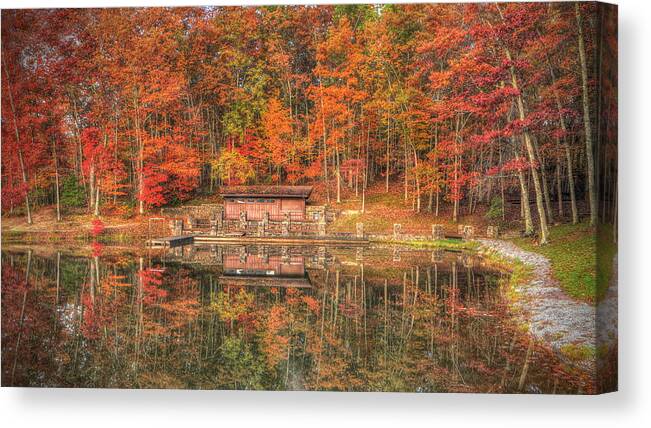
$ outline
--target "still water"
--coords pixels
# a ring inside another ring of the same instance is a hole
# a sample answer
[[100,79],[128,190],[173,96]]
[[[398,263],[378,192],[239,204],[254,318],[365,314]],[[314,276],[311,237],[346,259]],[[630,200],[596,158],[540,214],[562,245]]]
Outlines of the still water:
[[153,251],[94,246],[75,253],[28,247],[3,249],[2,256],[2,386],[302,390],[530,393],[586,393],[587,379],[563,366],[553,355],[531,342],[528,336],[509,315],[506,295],[507,276],[476,255],[395,247],[338,248],[332,247],[230,246],[193,246]]

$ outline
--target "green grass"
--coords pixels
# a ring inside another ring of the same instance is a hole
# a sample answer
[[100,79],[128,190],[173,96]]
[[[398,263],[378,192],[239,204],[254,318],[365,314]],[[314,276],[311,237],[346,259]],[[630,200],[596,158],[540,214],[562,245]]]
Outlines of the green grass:
[[364,228],[366,232],[377,233],[392,233],[393,226],[394,222],[390,219],[380,216],[369,215],[368,213],[364,214],[358,213],[360,214],[354,214],[342,215],[337,218],[334,223],[328,226],[329,230],[336,232],[347,232],[354,231],[357,223],[361,222],[364,223]]
[[582,361],[596,358],[597,353],[596,349],[592,346],[586,345],[582,345],[568,344],[564,345],[560,348],[560,352],[568,358],[573,361]]
[[481,253],[481,255],[487,264],[501,271],[509,272],[509,275],[505,279],[506,293],[513,302],[519,298],[515,288],[527,283],[531,280],[533,272],[533,268],[517,259],[508,259],[501,255],[492,251]]
[[479,246],[478,242],[449,239],[443,239],[441,240],[404,240],[378,241],[385,243],[399,244],[408,245],[415,248],[438,248],[452,250],[476,250]]
[[612,260],[617,248],[610,238],[612,229],[606,226],[600,227],[599,240],[600,250],[597,258],[597,236],[596,229],[585,223],[575,225],[561,225],[550,228],[550,236],[548,245],[541,246],[534,244],[530,238],[518,238],[513,240],[517,245],[526,250],[542,254],[550,260],[554,277],[559,281],[561,286],[571,297],[594,304],[603,298],[607,289],[612,272]]

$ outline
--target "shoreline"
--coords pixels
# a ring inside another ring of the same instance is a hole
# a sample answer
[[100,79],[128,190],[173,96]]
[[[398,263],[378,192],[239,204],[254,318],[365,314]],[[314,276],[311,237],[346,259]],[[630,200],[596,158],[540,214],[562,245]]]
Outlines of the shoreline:
[[[597,306],[576,300],[567,295],[560,287],[559,283],[552,274],[550,261],[544,255],[524,250],[510,241],[490,239],[478,239],[480,246],[479,253],[496,255],[507,261],[516,260],[531,269],[531,275],[524,281],[511,285],[514,294],[510,297],[513,315],[527,326],[529,332],[535,339],[547,345],[568,364],[586,371],[596,380],[600,347],[612,345],[617,332],[616,306],[617,292],[616,281],[612,281],[608,291],[609,298]],[[612,308],[613,298],[615,310],[603,311],[599,309],[602,305]],[[610,318],[614,317],[614,322],[601,316],[602,312]],[[608,327],[608,331],[602,331],[603,327]],[[597,321],[601,328],[597,331]],[[607,337],[612,339],[606,341],[602,339]]]

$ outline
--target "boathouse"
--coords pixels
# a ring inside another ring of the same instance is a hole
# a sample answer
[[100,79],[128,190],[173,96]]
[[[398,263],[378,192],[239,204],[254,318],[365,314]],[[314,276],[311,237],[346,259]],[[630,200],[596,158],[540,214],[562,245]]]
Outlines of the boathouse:
[[236,220],[241,218],[241,213],[245,213],[247,220],[259,221],[264,219],[266,212],[270,221],[282,221],[288,218],[293,221],[303,221],[306,217],[306,202],[312,191],[312,186],[280,186],[253,185],[249,186],[222,186],[220,192],[224,200],[224,220]]

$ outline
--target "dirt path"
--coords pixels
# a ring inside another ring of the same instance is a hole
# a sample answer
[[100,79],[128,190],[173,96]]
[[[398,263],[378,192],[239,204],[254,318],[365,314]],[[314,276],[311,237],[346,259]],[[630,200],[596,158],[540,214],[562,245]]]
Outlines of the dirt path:
[[[529,330],[534,337],[548,344],[565,359],[593,373],[595,372],[596,362],[594,358],[577,361],[571,360],[561,351],[570,347],[587,347],[594,352],[597,348],[597,340],[607,343],[616,338],[617,328],[617,281],[612,282],[605,299],[597,307],[575,300],[566,295],[552,275],[549,260],[542,255],[524,250],[509,241],[480,239],[483,248],[497,253],[504,257],[519,260],[533,268],[533,276],[530,281],[517,287],[518,299],[514,302],[515,310],[529,326]],[[599,324],[601,328],[597,339],[597,312],[599,312]]]

